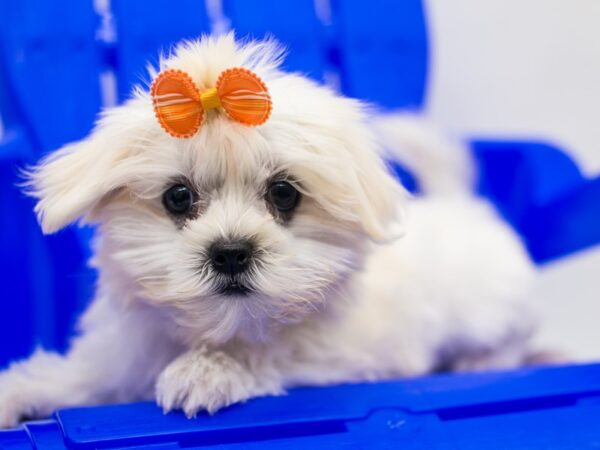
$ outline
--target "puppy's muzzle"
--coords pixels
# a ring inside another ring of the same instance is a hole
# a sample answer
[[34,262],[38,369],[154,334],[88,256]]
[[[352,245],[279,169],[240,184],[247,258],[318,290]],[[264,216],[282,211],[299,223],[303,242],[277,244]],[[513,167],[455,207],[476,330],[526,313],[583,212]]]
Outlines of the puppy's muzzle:
[[213,243],[209,250],[209,258],[212,266],[215,271],[222,274],[232,276],[237,275],[246,271],[252,262],[254,246],[249,240],[238,240],[236,241],[221,241]]

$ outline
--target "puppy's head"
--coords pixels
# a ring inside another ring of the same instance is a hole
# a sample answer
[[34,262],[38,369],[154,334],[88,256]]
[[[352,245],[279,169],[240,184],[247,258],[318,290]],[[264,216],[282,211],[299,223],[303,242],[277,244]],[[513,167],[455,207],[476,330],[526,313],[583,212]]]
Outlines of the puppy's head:
[[80,218],[99,225],[98,259],[103,279],[123,288],[127,298],[149,302],[170,312],[184,330],[195,339],[222,342],[236,335],[257,339],[265,338],[274,327],[302,320],[321,309],[361,266],[370,240],[387,239],[404,194],[383,165],[365,122],[365,109],[356,101],[340,97],[298,75],[283,73],[277,69],[277,53],[273,43],[238,44],[229,36],[181,45],[162,67],[177,68],[189,73],[201,90],[213,87],[221,70],[241,65],[255,71],[266,82],[274,105],[270,119],[263,125],[253,128],[232,121],[220,111],[209,111],[200,130],[188,140],[168,136],[156,120],[149,95],[140,89],[128,103],[106,112],[89,138],[56,151],[31,172],[32,193],[39,199],[36,209],[43,229],[50,233]]

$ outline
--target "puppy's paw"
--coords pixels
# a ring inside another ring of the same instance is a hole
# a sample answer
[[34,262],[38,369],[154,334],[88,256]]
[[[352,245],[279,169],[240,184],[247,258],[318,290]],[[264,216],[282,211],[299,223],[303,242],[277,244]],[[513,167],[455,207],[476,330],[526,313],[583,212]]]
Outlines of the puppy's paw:
[[8,402],[0,395],[0,430],[14,428],[18,425],[21,418],[21,414],[20,410],[17,405],[13,404],[13,402]]
[[20,421],[31,414],[31,409],[26,400],[27,396],[27,392],[20,392],[20,385],[10,383],[6,376],[4,380],[0,376],[0,429],[7,429],[17,427]]
[[[61,371],[63,360],[59,355],[38,350],[27,360],[14,363],[5,371],[0,374],[0,429],[12,428],[18,425],[20,421],[43,418],[51,414],[57,407],[66,405],[67,394],[77,396],[73,389],[65,389],[63,383],[72,373]],[[58,368],[58,376],[55,375]]]
[[207,353],[200,351],[189,351],[172,362],[162,373],[157,381],[156,394],[158,404],[167,412],[176,409],[182,409],[188,417],[195,417],[198,412],[204,410],[212,414],[222,407],[246,400],[253,397],[270,393],[275,394],[277,390],[265,390],[251,373],[233,358],[222,352]]
[[489,351],[469,354],[469,352],[460,356],[454,363],[452,367],[452,371],[457,372],[477,372],[493,370],[503,370],[514,369],[525,364],[526,348],[521,345],[507,345],[506,347]]

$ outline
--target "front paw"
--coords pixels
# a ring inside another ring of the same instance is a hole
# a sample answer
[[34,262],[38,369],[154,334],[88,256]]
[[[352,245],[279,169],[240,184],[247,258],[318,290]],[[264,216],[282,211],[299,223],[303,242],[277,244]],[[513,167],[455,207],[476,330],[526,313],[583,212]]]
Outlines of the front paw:
[[199,411],[205,410],[211,414],[221,408],[253,397],[270,393],[277,393],[276,389],[266,389],[262,388],[255,377],[244,367],[229,355],[221,352],[207,353],[200,351],[189,351],[172,362],[161,374],[157,382],[156,391],[157,402],[163,409],[165,413],[174,409],[182,409],[188,417],[195,417]]
[[17,398],[13,397],[8,397],[8,398],[0,393],[0,430],[12,428],[16,427],[24,414],[23,409],[23,405],[20,404]]
[[4,373],[0,375],[0,430],[5,429],[14,428],[18,426],[21,421],[34,416],[34,411],[31,405],[31,393],[27,390],[27,386],[23,385],[17,377],[12,377],[10,373]]

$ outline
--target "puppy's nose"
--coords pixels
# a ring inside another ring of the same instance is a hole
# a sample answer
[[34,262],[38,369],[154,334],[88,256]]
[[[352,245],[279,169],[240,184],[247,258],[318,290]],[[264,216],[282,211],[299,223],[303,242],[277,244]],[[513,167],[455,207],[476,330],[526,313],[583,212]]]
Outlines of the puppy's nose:
[[209,251],[209,257],[213,267],[217,272],[230,275],[238,274],[246,270],[250,263],[252,257],[253,245],[248,241],[232,241],[228,242],[217,242],[212,245]]

